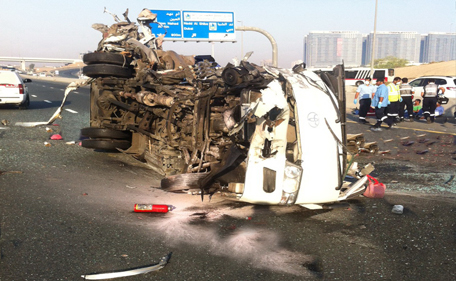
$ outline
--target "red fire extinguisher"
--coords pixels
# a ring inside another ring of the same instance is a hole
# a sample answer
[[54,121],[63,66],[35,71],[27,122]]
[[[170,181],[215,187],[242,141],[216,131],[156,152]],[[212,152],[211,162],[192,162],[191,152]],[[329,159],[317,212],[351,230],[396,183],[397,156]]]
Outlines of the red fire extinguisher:
[[168,213],[166,212],[171,211],[176,207],[174,207],[170,205],[149,204],[135,204],[134,208],[134,212],[145,212],[164,213]]

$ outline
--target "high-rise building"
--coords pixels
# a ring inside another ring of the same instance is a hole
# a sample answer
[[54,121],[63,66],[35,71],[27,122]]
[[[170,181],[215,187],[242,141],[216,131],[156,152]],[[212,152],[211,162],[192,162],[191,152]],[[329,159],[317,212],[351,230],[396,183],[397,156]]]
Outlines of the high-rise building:
[[304,58],[306,65],[311,68],[314,67],[331,67],[344,62],[345,66],[357,66],[361,65],[362,51],[362,35],[357,31],[312,31],[305,37]]
[[362,40],[362,56],[361,65],[368,65],[370,62],[367,57],[367,35],[363,35]]
[[456,60],[456,33],[442,33],[434,32],[429,34],[424,38],[423,58],[422,62],[426,63],[433,62],[445,61]]
[[[416,32],[377,32],[376,35],[375,51],[375,55],[374,59],[379,59],[391,56],[401,59],[405,59],[413,63],[418,63],[420,59],[420,51],[421,35]],[[366,61],[370,61],[372,57],[372,46],[374,33],[370,33],[367,37],[366,50]]]

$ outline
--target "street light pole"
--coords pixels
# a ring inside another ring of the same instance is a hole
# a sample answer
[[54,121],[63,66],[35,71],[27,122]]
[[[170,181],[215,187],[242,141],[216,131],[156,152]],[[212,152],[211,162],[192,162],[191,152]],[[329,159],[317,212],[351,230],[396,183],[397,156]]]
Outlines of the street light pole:
[[370,74],[371,80],[373,77],[373,73],[374,73],[373,69],[374,67],[375,49],[376,30],[377,22],[377,14],[378,0],[376,0],[375,11],[374,27],[374,31],[372,44],[371,61],[371,69]]
[[[242,60],[244,55],[243,46],[243,30],[241,33],[241,54],[240,59]],[[243,22],[244,21],[236,21],[240,23],[241,23],[242,27],[244,27]]]

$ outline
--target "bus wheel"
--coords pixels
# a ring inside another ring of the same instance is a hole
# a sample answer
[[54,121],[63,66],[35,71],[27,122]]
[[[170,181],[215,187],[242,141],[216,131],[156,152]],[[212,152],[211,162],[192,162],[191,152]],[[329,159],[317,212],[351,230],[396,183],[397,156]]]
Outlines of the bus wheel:
[[359,85],[364,84],[364,82],[362,81],[357,81],[355,84],[357,86],[361,86]]

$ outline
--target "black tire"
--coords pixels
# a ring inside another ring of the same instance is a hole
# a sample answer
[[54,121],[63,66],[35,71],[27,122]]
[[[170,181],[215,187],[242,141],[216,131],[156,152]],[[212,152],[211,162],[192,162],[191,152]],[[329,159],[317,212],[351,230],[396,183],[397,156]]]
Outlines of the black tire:
[[95,64],[111,64],[123,66],[125,67],[130,65],[132,59],[131,57],[127,57],[121,54],[113,53],[99,52],[101,53],[89,53],[84,55],[83,58],[83,62],[88,65]]
[[358,81],[354,84],[358,87],[362,84],[364,84],[364,82],[362,81]]
[[132,77],[132,70],[129,68],[123,67],[118,65],[104,64],[91,64],[93,65],[88,65],[83,68],[83,74],[89,77],[93,78],[109,76],[128,78]]
[[222,78],[225,83],[230,86],[235,86],[241,84],[243,81],[243,79],[240,72],[233,68],[225,68],[223,72],[222,73]]
[[81,129],[81,135],[86,137],[93,138],[100,138],[119,139],[131,139],[131,133],[127,131],[122,131],[105,128],[101,128],[87,127],[89,128],[85,128]]
[[28,109],[28,108],[30,104],[30,100],[29,96],[27,96],[25,101],[23,101],[25,102],[19,105],[19,109],[23,110]]
[[113,140],[93,139],[84,139],[86,140],[82,140],[81,145],[82,147],[89,148],[105,150],[115,150],[118,148],[123,150],[127,149],[131,146],[131,142],[127,140]]

